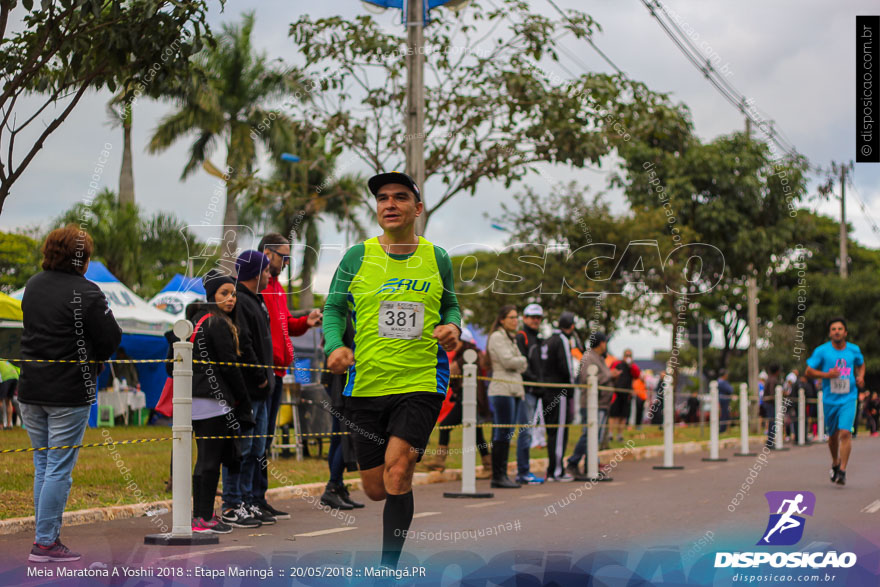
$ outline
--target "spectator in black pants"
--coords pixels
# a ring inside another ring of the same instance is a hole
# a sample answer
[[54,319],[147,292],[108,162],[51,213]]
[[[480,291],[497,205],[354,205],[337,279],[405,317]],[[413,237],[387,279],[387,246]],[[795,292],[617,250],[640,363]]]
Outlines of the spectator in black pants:
[[[324,492],[319,500],[321,504],[335,509],[348,510],[356,508],[363,508],[364,504],[355,501],[351,498],[348,487],[344,482],[343,476],[346,468],[350,471],[358,471],[352,436],[336,434],[349,429],[345,415],[345,397],[343,393],[347,378],[345,374],[335,374],[325,371],[322,376],[322,383],[329,396],[329,411],[332,417],[332,433],[328,453],[328,465],[330,476]],[[348,348],[352,348],[354,336],[353,327],[349,316],[347,327],[343,335],[343,342]]]
[[[227,466],[232,473],[240,471],[241,461],[240,441],[236,438],[206,439],[211,436],[236,436],[242,433],[250,433],[254,423],[253,414],[246,384],[240,368],[224,364],[212,365],[194,362],[192,388],[192,423],[197,445],[197,457],[193,474],[193,512],[192,531],[199,533],[229,533],[233,528],[214,514],[214,503],[222,466]],[[234,279],[211,270],[203,279],[207,300],[206,304],[196,302],[187,306],[187,317],[195,326],[193,340],[193,357],[200,361],[216,363],[235,363],[240,361],[239,330],[235,324],[236,291]]]
[[[574,477],[565,471],[564,455],[568,436],[568,428],[563,426],[569,424],[569,396],[570,388],[545,388],[543,401],[546,423],[560,426],[547,428],[548,468],[546,482],[574,482]],[[574,331],[574,314],[566,311],[561,314],[558,323],[558,328],[548,340],[542,352],[544,381],[550,383],[573,384],[575,374],[574,359],[571,353],[571,336]]]

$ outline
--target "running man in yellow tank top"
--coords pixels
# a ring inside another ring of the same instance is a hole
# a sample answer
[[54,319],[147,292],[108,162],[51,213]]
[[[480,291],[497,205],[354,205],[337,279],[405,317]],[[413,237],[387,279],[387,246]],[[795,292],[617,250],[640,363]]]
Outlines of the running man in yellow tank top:
[[[460,334],[460,311],[454,291],[451,262],[445,251],[415,234],[415,219],[424,212],[418,187],[408,175],[393,172],[376,175],[367,183],[376,200],[376,214],[384,234],[349,248],[336,271],[324,309],[324,334],[328,368],[336,374],[347,373],[345,414],[353,437],[364,491],[374,501],[384,500],[382,566],[396,568],[413,516],[412,478],[417,461],[421,459],[445,397],[450,372],[446,351],[455,347]],[[354,328],[354,348],[344,347],[342,339],[349,315]]]

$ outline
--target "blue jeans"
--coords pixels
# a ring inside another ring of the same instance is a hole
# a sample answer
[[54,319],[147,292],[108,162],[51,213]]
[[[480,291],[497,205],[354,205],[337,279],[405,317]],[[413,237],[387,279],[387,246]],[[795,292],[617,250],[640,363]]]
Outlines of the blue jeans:
[[[586,456],[587,444],[587,438],[588,430],[586,426],[587,420],[587,412],[586,408],[581,408],[580,411],[582,421],[584,425],[583,431],[576,444],[573,452],[567,462],[570,465],[579,465],[581,459]],[[608,411],[600,408],[597,412],[597,422],[599,433],[599,441],[601,444],[602,433],[606,424]]]
[[[509,396],[490,396],[490,401],[493,413],[493,420],[495,424],[515,424],[519,405],[522,401],[521,399]],[[494,428],[493,437],[493,442],[509,442],[515,431],[515,426],[508,428]]]
[[[519,428],[519,433],[517,445],[517,467],[519,476],[526,476],[530,471],[530,464],[529,459],[532,436],[532,429],[527,427]],[[535,413],[538,397],[530,393],[526,393],[522,401],[519,402],[519,408],[517,411],[516,423],[520,424],[531,425]]]
[[[34,472],[35,542],[43,546],[50,546],[58,539],[62,522],[62,517],[72,483],[72,471],[76,463],[79,448],[33,452]],[[27,430],[32,447],[76,445],[81,443],[88,420],[91,406],[65,407],[39,405],[20,403],[22,420]]]
[[[281,396],[283,391],[283,376],[274,375],[274,389],[267,402],[267,413],[268,415],[266,435],[270,436],[266,439],[265,447],[266,457],[268,460],[268,453],[271,447],[276,425],[278,412],[279,412]],[[255,483],[256,502],[261,505],[267,505],[265,496],[268,489],[268,462],[264,466],[260,465],[258,479]]]
[[[259,486],[254,482],[261,474],[261,464],[266,445],[266,438],[241,438],[241,450],[242,454],[241,469],[239,473],[230,473],[227,467],[223,466],[223,508],[229,508],[236,507],[239,503],[255,504],[255,489]],[[255,424],[253,430],[245,435],[267,435],[268,417],[268,400],[262,401],[252,401]]]

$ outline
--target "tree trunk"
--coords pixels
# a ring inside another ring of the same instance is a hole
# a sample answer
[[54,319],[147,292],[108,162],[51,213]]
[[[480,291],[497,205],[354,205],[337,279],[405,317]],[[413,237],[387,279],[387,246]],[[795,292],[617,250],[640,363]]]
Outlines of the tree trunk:
[[123,114],[123,147],[122,162],[119,180],[119,202],[122,206],[135,203],[133,172],[133,164],[131,140],[132,124],[132,106],[127,103],[122,106],[125,110]]
[[314,305],[314,295],[312,289],[312,282],[314,270],[317,264],[317,256],[320,246],[320,238],[318,233],[317,218],[313,216],[306,219],[306,224],[303,231],[305,236],[301,270],[300,275],[301,286],[299,294],[299,305],[300,309],[311,309]]
[[223,171],[226,190],[226,199],[223,223],[223,233],[221,237],[221,247],[220,251],[221,257],[218,261],[219,265],[228,273],[235,273],[235,263],[238,253],[237,235],[239,214],[236,199],[237,193],[230,183],[238,170],[228,153],[227,156],[227,169]]

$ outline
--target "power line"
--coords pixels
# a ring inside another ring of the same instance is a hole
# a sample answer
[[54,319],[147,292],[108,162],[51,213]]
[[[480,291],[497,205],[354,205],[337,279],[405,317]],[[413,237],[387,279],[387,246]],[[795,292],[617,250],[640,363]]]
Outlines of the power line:
[[870,225],[872,230],[875,234],[880,235],[880,227],[870,214],[868,207],[855,184],[853,177],[854,173],[851,173],[849,179],[849,186],[853,189],[856,200],[863,213],[865,218]]
[[[746,117],[785,153],[792,157],[797,155],[797,149],[775,129],[775,123],[768,117],[762,116],[760,122],[746,107],[748,102],[745,96],[734,87],[724,76],[720,76],[708,58],[704,61],[698,50],[665,9],[660,0],[640,0],[665,33],[669,37],[682,53],[703,75],[730,104],[736,108]],[[666,16],[665,22],[658,14],[658,10]]]
[[[589,35],[585,39],[590,45],[602,58],[614,70],[625,79],[629,80],[629,78],[624,71],[615,64],[595,43]],[[553,8],[571,24],[575,27],[575,24],[559,7],[553,0],[547,0]]]

